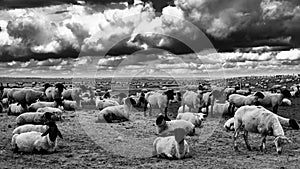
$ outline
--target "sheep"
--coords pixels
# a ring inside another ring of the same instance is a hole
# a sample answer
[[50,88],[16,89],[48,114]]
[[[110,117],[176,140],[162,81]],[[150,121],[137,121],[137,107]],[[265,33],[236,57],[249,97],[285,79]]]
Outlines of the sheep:
[[129,121],[129,119],[130,113],[132,109],[131,98],[127,98],[124,105],[119,105],[107,107],[100,111],[97,117],[96,123],[111,123],[116,122]]
[[15,134],[19,134],[28,132],[35,131],[43,133],[47,131],[48,127],[47,125],[38,125],[28,124],[24,124],[26,125],[19,126],[13,130],[12,134],[14,135]]
[[159,114],[156,120],[156,125],[157,135],[165,136],[173,133],[175,128],[181,128],[185,129],[186,133],[189,135],[195,135],[195,125],[188,121],[184,120],[175,120],[167,121],[166,117],[164,115],[160,114]]
[[6,109],[9,107],[8,98],[3,98],[2,100],[3,108]]
[[68,100],[76,101],[78,105],[79,103],[79,101],[83,99],[81,99],[82,92],[83,92],[81,88],[71,88],[73,89],[68,89],[63,91],[62,94],[63,99]]
[[166,117],[167,118],[168,118],[167,113],[167,109],[169,101],[174,99],[174,91],[172,90],[165,90],[167,91],[157,92],[149,92],[145,95],[145,99],[147,100],[148,104],[146,104],[145,103],[144,111],[144,115],[146,118],[146,110],[147,106],[149,103],[149,116],[152,116],[152,109],[154,108],[158,108],[160,109],[160,113],[164,113]]
[[63,112],[62,110],[58,108],[48,107],[44,107],[42,108],[38,108],[36,112],[44,113],[45,112],[50,112],[54,114],[61,120],[61,119]]
[[111,106],[116,106],[120,104],[117,102],[117,101],[109,99],[103,99],[102,101],[98,95],[96,98],[96,108],[100,110],[104,109],[105,108]]
[[278,111],[278,106],[283,102],[281,101],[285,98],[287,98],[291,97],[291,95],[289,91],[287,90],[282,90],[281,93],[270,93],[264,92],[265,97],[262,99],[258,99],[258,103],[262,106],[266,108],[271,107],[272,107],[272,110],[276,115]]
[[233,117],[229,119],[225,122],[225,123],[223,127],[228,131],[234,131],[234,117]]
[[7,115],[19,115],[27,111],[28,109],[29,108],[25,105],[22,105],[18,103],[12,103],[14,104],[10,104],[7,111]]
[[81,108],[81,106],[77,104],[77,102],[76,101],[64,100],[62,102],[63,109],[69,111],[73,111]]
[[85,97],[80,101],[80,106],[84,108],[91,108],[95,109],[96,108],[96,104],[94,99]]
[[283,106],[291,106],[292,104],[291,100],[290,100],[286,98],[284,98],[281,103],[280,105]]
[[[204,97],[202,99],[203,101],[201,107],[200,105],[201,108],[204,107],[206,108],[206,113],[207,115],[209,111],[209,107],[211,104],[211,94],[213,93],[209,92],[205,92],[207,93],[204,93],[202,97]],[[202,108],[200,111],[202,112]]]
[[224,92],[226,88],[213,86],[212,88],[211,95],[211,111],[210,111],[212,115],[214,106],[216,100],[218,100],[222,102],[225,102],[226,98],[225,92]]
[[55,101],[51,102],[43,101],[37,101],[39,102],[32,103],[28,108],[28,110],[34,112],[32,111],[36,111],[40,108],[49,107],[57,108],[58,107],[58,103]]
[[21,104],[25,104],[30,105],[32,103],[37,102],[35,101],[41,98],[44,97],[44,93],[39,91],[37,91],[30,89],[24,89],[16,90],[12,89],[14,90],[10,91],[8,99],[10,100],[14,100],[19,103]]
[[52,113],[48,112],[43,113],[35,112],[27,112],[20,115],[16,118],[16,121],[17,125],[30,124],[43,124],[45,121],[50,120],[57,121],[60,119],[57,116]]
[[244,140],[248,150],[251,150],[251,147],[248,142],[248,132],[256,133],[260,133],[262,136],[262,143],[260,147],[260,150],[265,152],[265,148],[266,140],[267,135],[274,136],[275,136],[274,142],[276,147],[277,154],[281,154],[282,150],[282,144],[287,142],[291,142],[291,140],[284,135],[284,132],[279,120],[275,114],[261,106],[244,106],[239,108],[236,112],[234,116],[234,130],[235,128],[234,137],[234,147],[236,151],[238,151],[237,140],[240,131],[244,130]]
[[262,99],[264,98],[264,95],[260,92],[258,92],[253,95],[245,96],[238,94],[234,94],[230,95],[228,100],[230,104],[228,109],[228,113],[229,112],[233,114],[234,110],[234,107],[240,107],[246,105],[253,105],[257,104],[259,98]]
[[[229,110],[230,103],[226,101],[225,103],[215,103],[213,107],[213,114],[222,115],[230,115],[231,112],[227,111]],[[233,113],[237,110],[237,107],[234,107],[232,114]],[[206,111],[206,108],[202,108],[202,112]],[[211,107],[209,107],[209,111],[211,111]]]
[[54,122],[49,122],[47,123],[48,127],[47,131],[43,133],[35,131],[28,132],[19,134],[14,134],[12,138],[11,144],[13,149],[13,152],[28,152],[32,153],[36,151],[39,152],[46,152],[51,153],[55,151],[57,147],[57,135],[61,138],[63,138],[61,133]]
[[187,157],[191,156],[190,155],[189,145],[188,144],[184,138],[186,134],[185,130],[180,128],[178,128],[174,130],[174,135],[176,136],[163,137],[159,137],[154,140],[153,145],[153,150],[152,155],[158,157],[166,157],[171,159],[174,158],[181,159]]
[[194,125],[196,126],[194,127],[200,127],[202,123],[203,119],[204,120],[207,115],[202,113],[194,113],[190,112],[186,112],[184,113],[179,113],[176,118],[176,120],[185,120],[190,122]]
[[45,93],[47,101],[57,101],[58,105],[61,105],[62,107],[62,93],[65,88],[66,90],[66,87],[61,83],[56,83],[54,87],[48,87],[45,91]]
[[189,108],[189,112],[193,111],[191,110],[193,109],[197,109],[198,111],[196,112],[200,112],[200,107],[202,100],[202,94],[200,92],[198,93],[192,91],[188,91],[188,89],[183,95],[182,102],[183,110],[181,111],[185,112],[185,106],[186,104]]
[[[194,108],[190,108],[189,106],[185,106],[186,108],[185,112],[189,112],[188,111],[190,112],[197,113],[198,111],[198,110]],[[183,110],[183,106],[180,106],[178,109],[178,115],[180,113],[184,113]],[[190,110],[191,111],[189,111],[189,110]]]

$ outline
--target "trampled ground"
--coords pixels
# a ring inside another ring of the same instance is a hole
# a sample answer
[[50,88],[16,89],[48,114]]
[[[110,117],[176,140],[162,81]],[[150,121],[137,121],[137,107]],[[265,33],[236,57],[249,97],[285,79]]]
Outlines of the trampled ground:
[[[242,136],[239,140],[239,144],[240,152],[234,152],[233,147],[232,132],[226,132],[223,128],[225,119],[220,117],[208,118],[204,123],[202,128],[196,130],[197,135],[192,137],[186,137],[191,149],[192,158],[180,160],[169,160],[152,157],[152,144],[155,137],[155,118],[143,117],[143,112],[133,112],[131,115],[131,121],[118,124],[111,124],[95,123],[97,110],[82,110],[84,111],[68,112],[64,115],[64,122],[58,122],[58,126],[62,133],[64,138],[59,140],[57,152],[50,154],[14,154],[11,150],[10,143],[13,129],[16,127],[15,120],[15,116],[8,116],[5,114],[0,114],[0,127],[1,131],[0,138],[0,168],[107,168],[283,168],[299,168],[300,162],[300,131],[285,129],[287,136],[292,138],[295,143],[285,146],[284,151],[282,155],[277,155],[273,142],[273,137],[268,137],[267,142],[267,153],[264,154],[258,150],[260,142],[260,136],[257,134],[250,134],[250,143],[254,150],[249,152],[246,148]],[[300,98],[292,99],[293,105],[290,107],[280,107],[279,114],[300,120]]]

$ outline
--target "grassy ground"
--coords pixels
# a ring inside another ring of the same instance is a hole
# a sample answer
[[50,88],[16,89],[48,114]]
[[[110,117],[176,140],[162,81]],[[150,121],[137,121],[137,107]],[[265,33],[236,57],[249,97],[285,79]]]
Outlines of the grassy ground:
[[[0,168],[87,168],[284,168],[299,168],[300,154],[300,131],[285,129],[286,135],[294,140],[295,143],[286,145],[282,155],[277,155],[273,142],[273,137],[268,137],[267,142],[267,152],[264,154],[258,150],[260,142],[260,136],[257,134],[250,134],[250,143],[254,150],[249,152],[246,148],[242,136],[239,140],[240,153],[233,150],[233,142],[232,137],[233,133],[227,132],[222,128],[226,119],[219,117],[208,118],[204,123],[202,128],[196,130],[196,136],[186,138],[190,146],[192,157],[181,160],[169,160],[152,157],[152,144],[155,137],[155,118],[143,117],[143,112],[133,112],[131,116],[131,121],[117,124],[111,124],[95,123],[97,110],[84,110],[64,113],[64,121],[57,124],[63,135],[63,139],[59,139],[57,152],[50,154],[16,154],[11,151],[10,143],[12,134],[12,130],[16,127],[14,116],[8,116],[5,114],[0,114]],[[292,99],[293,105],[290,107],[279,107],[279,115],[294,118],[300,121],[300,98]]]

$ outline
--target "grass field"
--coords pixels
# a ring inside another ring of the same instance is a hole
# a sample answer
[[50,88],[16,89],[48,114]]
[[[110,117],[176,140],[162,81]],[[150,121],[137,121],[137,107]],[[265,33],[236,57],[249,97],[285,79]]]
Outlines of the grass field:
[[[234,152],[233,145],[232,132],[227,132],[223,129],[223,125],[226,119],[216,116],[208,118],[203,124],[203,127],[196,130],[196,136],[188,137],[186,139],[190,146],[192,157],[181,160],[169,160],[152,157],[152,144],[155,137],[155,118],[143,117],[143,113],[139,111],[132,112],[131,117],[131,121],[117,124],[111,124],[95,123],[97,110],[81,110],[74,112],[67,112],[63,117],[63,122],[58,122],[58,126],[63,135],[63,139],[59,139],[57,152],[50,154],[16,154],[11,151],[10,143],[12,135],[12,130],[16,127],[15,120],[16,116],[8,116],[5,114],[0,114],[0,127],[1,131],[0,138],[0,168],[105,168],[208,168],[299,168],[300,154],[300,131],[285,129],[286,135],[294,140],[294,144],[289,144],[284,147],[284,151],[282,155],[277,155],[273,141],[273,137],[267,137],[267,151],[264,155],[258,148],[260,144],[260,136],[257,134],[250,134],[249,140],[253,148],[252,152],[247,150],[242,137],[240,137],[239,142],[240,152]],[[289,107],[279,107],[279,115],[294,118],[300,121],[300,98],[292,99],[293,105]]]

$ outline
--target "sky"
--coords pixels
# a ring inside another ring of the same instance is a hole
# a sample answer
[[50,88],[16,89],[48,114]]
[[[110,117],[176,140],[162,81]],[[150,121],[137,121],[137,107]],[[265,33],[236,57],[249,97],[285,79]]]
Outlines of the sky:
[[168,76],[197,77],[225,77],[255,75],[298,74],[300,70],[300,0],[171,0],[110,0],[84,0],[80,1],[72,0],[0,0],[0,76],[17,77],[29,76],[38,77],[95,77],[118,76]]

